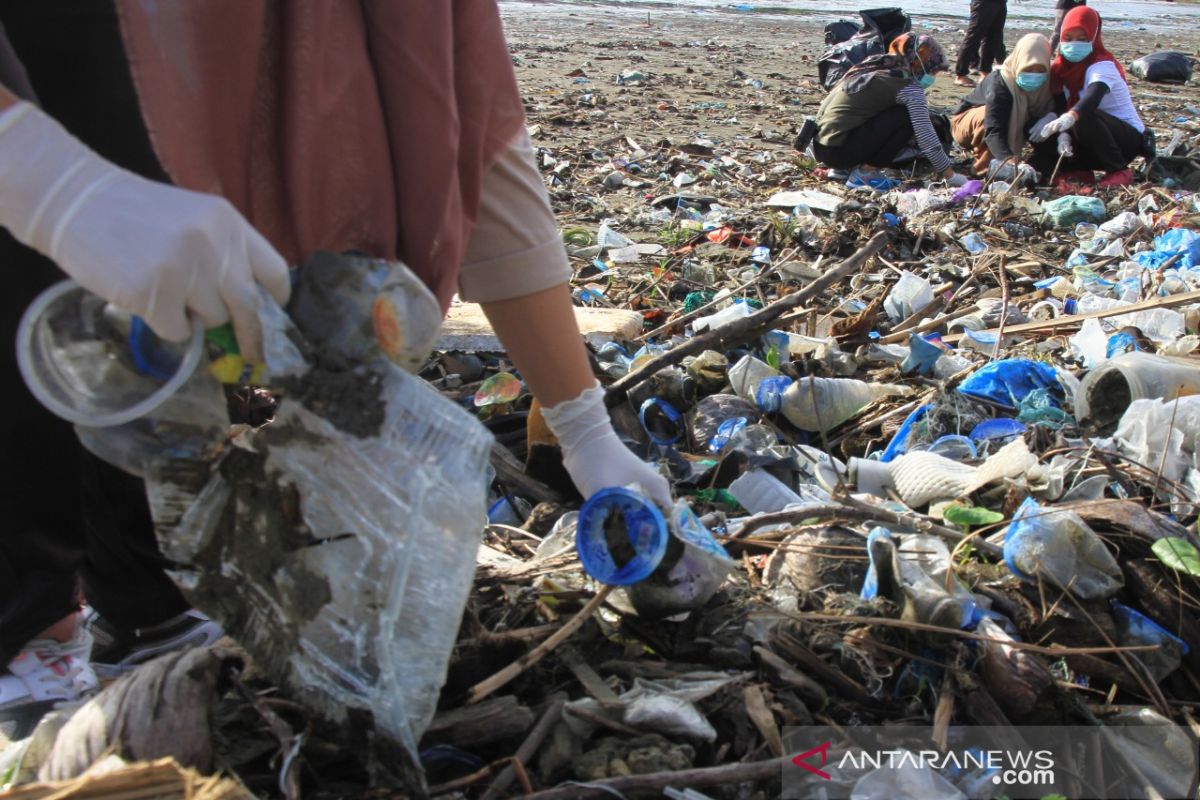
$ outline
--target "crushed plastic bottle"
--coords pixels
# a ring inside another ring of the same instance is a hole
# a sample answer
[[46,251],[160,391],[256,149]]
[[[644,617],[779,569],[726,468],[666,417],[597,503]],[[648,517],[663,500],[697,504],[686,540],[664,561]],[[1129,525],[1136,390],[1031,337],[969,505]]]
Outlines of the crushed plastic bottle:
[[1116,593],[1125,583],[1121,568],[1104,543],[1074,511],[1041,508],[1031,496],[1025,500],[1014,515],[1005,537],[1004,558],[1010,570],[1021,579],[1035,583],[1041,578],[1055,588],[1063,588],[1083,599],[1104,598]]

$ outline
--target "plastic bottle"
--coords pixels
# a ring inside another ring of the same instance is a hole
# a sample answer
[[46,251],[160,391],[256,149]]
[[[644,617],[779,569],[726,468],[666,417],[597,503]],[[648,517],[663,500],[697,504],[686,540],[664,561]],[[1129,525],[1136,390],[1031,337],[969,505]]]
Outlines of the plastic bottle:
[[652,501],[633,488],[611,488],[602,490],[591,497],[580,510],[576,536],[578,554],[586,572],[600,582],[622,586],[637,613],[649,619],[659,619],[699,608],[718,590],[734,563],[682,499],[677,501],[667,520]]
[[750,403],[756,403],[759,385],[767,378],[782,377],[781,373],[761,360],[747,354],[740,359],[729,369],[729,380],[735,394]]
[[781,411],[790,422],[801,430],[817,432],[829,431],[855,416],[873,401],[883,398],[911,394],[911,388],[889,384],[870,384],[854,379],[831,379],[806,377],[795,381],[783,395]]
[[1141,399],[1171,399],[1200,393],[1200,363],[1192,359],[1173,358],[1139,351],[1123,354],[1107,360],[1084,378],[1076,399],[1076,416],[1081,422],[1088,421],[1102,427],[1118,421],[1132,402]]
[[729,492],[750,514],[768,513],[781,510],[791,504],[804,502],[802,498],[784,483],[765,470],[752,468],[729,485]]
[[713,314],[697,318],[692,323],[693,330],[697,332],[725,326],[753,315],[758,310],[745,302],[734,302],[729,306]]

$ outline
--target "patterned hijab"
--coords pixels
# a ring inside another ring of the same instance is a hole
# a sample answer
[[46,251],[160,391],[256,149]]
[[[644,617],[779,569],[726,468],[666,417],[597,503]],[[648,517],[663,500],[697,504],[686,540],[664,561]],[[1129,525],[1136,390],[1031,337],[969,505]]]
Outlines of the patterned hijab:
[[846,93],[852,95],[863,89],[874,77],[885,76],[897,79],[914,80],[926,72],[932,74],[945,69],[948,63],[939,44],[930,36],[905,33],[895,38],[888,48],[888,53],[871,56],[850,69],[842,80],[841,87]]

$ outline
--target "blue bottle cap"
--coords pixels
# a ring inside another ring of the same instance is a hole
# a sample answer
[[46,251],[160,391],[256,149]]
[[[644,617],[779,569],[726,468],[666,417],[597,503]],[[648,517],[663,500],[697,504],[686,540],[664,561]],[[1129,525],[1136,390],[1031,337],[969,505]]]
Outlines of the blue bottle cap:
[[[645,579],[657,568],[666,551],[668,532],[666,521],[653,501],[630,489],[615,487],[601,490],[584,503],[579,513],[576,536],[577,552],[585,572],[599,582],[612,585],[627,586]],[[609,547],[609,532],[615,537],[625,537],[632,550],[632,556],[618,564]]]

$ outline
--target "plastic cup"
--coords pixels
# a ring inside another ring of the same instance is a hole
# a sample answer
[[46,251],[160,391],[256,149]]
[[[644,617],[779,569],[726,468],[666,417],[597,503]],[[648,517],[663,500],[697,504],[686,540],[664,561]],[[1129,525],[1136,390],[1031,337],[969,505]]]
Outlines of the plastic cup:
[[204,327],[198,319],[193,319],[193,335],[187,343],[174,343],[159,339],[142,320],[125,314],[69,279],[47,289],[36,298],[22,316],[17,333],[17,360],[22,377],[34,397],[53,414],[78,425],[97,428],[119,426],[151,413],[182,387],[198,366],[204,347]]
[[[580,508],[576,537],[577,552],[584,570],[596,580],[609,585],[628,586],[644,579],[654,571],[662,560],[667,548],[668,528],[662,513],[651,499],[629,489],[614,486],[597,492]],[[619,543],[621,537],[626,538],[631,551],[626,557],[614,554],[609,543],[610,531]]]

